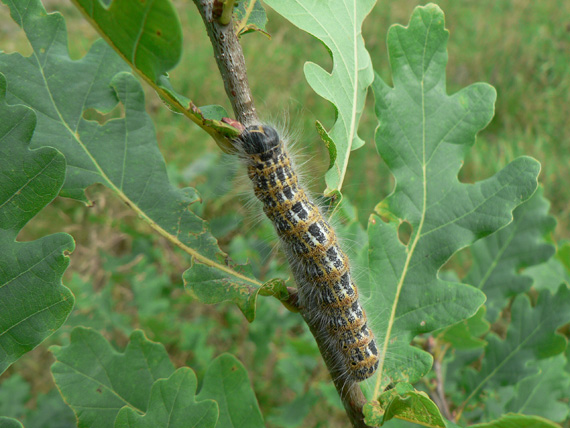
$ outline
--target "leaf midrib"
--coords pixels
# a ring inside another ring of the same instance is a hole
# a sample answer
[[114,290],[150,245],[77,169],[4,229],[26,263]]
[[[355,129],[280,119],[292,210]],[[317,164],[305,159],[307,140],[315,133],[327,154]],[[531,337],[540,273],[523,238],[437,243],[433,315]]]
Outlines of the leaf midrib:
[[400,295],[410,262],[420,237],[426,215],[427,197],[427,176],[426,153],[426,124],[425,95],[424,84],[426,71],[425,62],[425,58],[430,31],[433,21],[433,16],[426,31],[422,63],[421,95],[422,101],[422,180],[423,190],[422,213],[419,225],[413,241],[408,253],[400,279],[396,290],[384,341],[382,349],[375,387],[374,390],[373,399],[379,395],[380,388],[382,381],[384,364],[395,318]]
[[146,29],[146,25],[151,7],[153,6],[154,1],[148,2],[146,10],[144,10],[142,23],[140,27],[139,32],[136,37],[134,41],[133,46],[132,58],[131,62],[136,66],[137,62],[137,53],[138,55],[140,41]]
[[510,244],[515,237],[518,229],[518,223],[514,225],[514,226],[505,243],[503,244],[485,273],[477,286],[481,291],[485,285],[486,285],[487,281],[499,264],[502,259],[503,255],[510,245]]
[[[144,411],[138,408],[133,404],[128,401],[112,388],[114,388],[107,375],[105,367],[102,366],[103,369],[107,378],[111,384],[110,386],[107,385],[81,371],[77,369],[73,366],[65,362],[58,360],[58,362],[69,369],[77,374],[82,376],[94,383],[102,387],[128,406],[138,411],[143,415]],[[123,407],[111,407],[110,409],[120,409]],[[73,404],[72,407],[80,407]],[[86,407],[90,409],[90,407]]]
[[350,69],[341,50],[330,32],[308,8],[304,5],[302,1],[297,2],[300,7],[305,10],[306,14],[313,18],[314,22],[325,32],[336,49],[341,63],[345,66],[348,75],[353,75],[352,83],[352,108],[350,114],[350,124],[347,137],[348,149],[341,168],[336,167],[339,171],[339,181],[337,186],[337,190],[341,190],[346,172],[351,150],[355,134],[357,110],[359,76],[358,47],[358,40],[357,5],[357,0],[352,0],[354,22],[352,26],[353,30],[352,40],[353,44],[353,51],[354,55],[353,59],[354,69]]
[[529,335],[522,341],[494,368],[477,386],[465,400],[461,405],[459,409],[458,415],[460,416],[463,410],[467,404],[480,389],[510,360],[527,343],[537,332],[548,319],[546,320],[541,320],[535,327]]
[[7,200],[0,205],[0,209],[10,202],[26,188],[41,175],[47,170],[51,167],[52,163],[57,160],[57,154],[54,152],[51,158],[48,163],[43,166],[36,174],[31,177],[28,177],[27,181],[15,191],[13,193]]
[[97,161],[83,143],[78,134],[71,129],[62,115],[53,97],[44,72],[44,69],[35,50],[32,54],[36,61],[38,69],[42,77],[47,93],[60,122],[73,138],[89,158],[99,174],[104,180],[106,185],[119,196],[119,198],[142,218],[156,231],[165,238],[200,262],[206,265],[222,271],[228,274],[259,287],[261,282],[238,273],[233,270],[210,259],[178,240],[161,227],[144,212],[139,208],[137,204],[133,201],[120,189],[116,186],[106,174]]
[[37,311],[30,314],[16,323],[12,324],[9,328],[4,331],[0,333],[0,338],[11,331],[15,328],[24,323],[33,317],[44,312],[52,309],[52,308],[57,306],[68,301],[70,297],[66,297],[60,300],[59,300],[48,306],[46,306]]

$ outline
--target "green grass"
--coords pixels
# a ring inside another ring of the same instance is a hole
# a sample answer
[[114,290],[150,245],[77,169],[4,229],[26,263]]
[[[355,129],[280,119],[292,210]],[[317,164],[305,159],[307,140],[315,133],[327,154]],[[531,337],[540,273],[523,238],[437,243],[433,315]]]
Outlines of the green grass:
[[[190,261],[160,238],[106,190],[98,186],[89,192],[97,205],[88,209],[72,201],[58,199],[25,229],[19,239],[31,239],[58,231],[68,231],[78,242],[65,280],[79,299],[70,324],[91,323],[123,346],[130,328],[143,328],[150,338],[165,344],[176,365],[190,365],[201,375],[211,357],[225,351],[234,352],[249,369],[265,418],[279,426],[279,408],[300,397],[298,410],[316,397],[320,402],[302,426],[344,427],[346,422],[309,335],[297,315],[290,314],[269,298],[260,301],[258,320],[249,326],[234,305],[206,306],[195,302],[183,292],[180,276]],[[475,2],[440,1],[451,35],[449,45],[448,92],[453,92],[477,81],[492,83],[498,93],[495,117],[489,127],[481,133],[460,174],[463,181],[476,181],[489,176],[519,155],[531,155],[542,163],[541,181],[558,222],[554,239],[570,239],[570,126],[570,2],[562,0],[545,2],[480,0]],[[275,121],[286,115],[291,128],[303,131],[298,147],[311,159],[305,170],[314,180],[310,185],[314,192],[322,192],[328,156],[313,127],[316,118],[331,128],[335,111],[329,103],[315,95],[304,79],[303,62],[310,60],[330,69],[332,63],[324,47],[315,39],[291,26],[287,21],[270,11],[268,29],[272,35],[271,41],[258,33],[242,37],[249,78],[260,117]],[[250,215],[240,198],[219,192],[215,168],[187,182],[188,167],[203,156],[219,156],[220,151],[207,134],[181,116],[170,112],[156,95],[147,89],[147,111],[153,116],[160,146],[173,178],[183,185],[198,185],[204,199],[202,214],[210,220],[237,210],[244,218]],[[180,65],[170,74],[175,87],[200,105],[221,104],[230,110],[202,22],[191,1],[175,1],[184,29],[185,51]],[[352,154],[344,187],[345,195],[358,207],[360,220],[364,223],[375,205],[392,190],[393,178],[374,147],[373,136],[376,124],[371,96],[359,130],[367,145]],[[250,258],[259,274],[287,276],[282,255],[274,253],[267,264],[260,255],[272,249],[267,237],[270,227],[262,222],[259,234],[248,219],[240,227],[220,226],[224,233],[220,243],[237,259]],[[380,1],[364,24],[365,40],[377,72],[390,82],[386,46],[387,28],[394,23],[406,24],[417,1],[405,0],[394,2]],[[46,369],[52,361],[45,344],[23,358],[0,378],[2,383],[18,372],[31,386],[28,412],[41,405],[40,394],[54,387]],[[60,11],[66,16],[72,57],[82,57],[97,35],[68,1],[50,1],[47,8]],[[0,50],[30,53],[29,46],[9,17],[7,7],[0,6]],[[65,341],[68,326],[47,342],[52,343]],[[142,304],[145,298],[164,303],[158,307]],[[137,281],[152,285],[151,291],[138,288]],[[304,374],[298,377],[290,376],[291,371]]]

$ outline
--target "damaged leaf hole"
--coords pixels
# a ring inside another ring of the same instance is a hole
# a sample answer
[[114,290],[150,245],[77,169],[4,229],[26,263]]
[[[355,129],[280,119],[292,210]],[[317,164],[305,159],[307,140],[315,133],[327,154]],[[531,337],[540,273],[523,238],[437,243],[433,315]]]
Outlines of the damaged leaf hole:
[[408,221],[403,221],[399,224],[398,229],[398,238],[401,243],[406,246],[408,245],[413,231],[413,229],[411,225]]
[[118,103],[112,110],[107,112],[98,110],[94,108],[89,108],[84,111],[82,115],[82,119],[89,121],[95,121],[100,125],[104,125],[109,121],[115,119],[121,119],[125,117],[124,107],[122,103]]

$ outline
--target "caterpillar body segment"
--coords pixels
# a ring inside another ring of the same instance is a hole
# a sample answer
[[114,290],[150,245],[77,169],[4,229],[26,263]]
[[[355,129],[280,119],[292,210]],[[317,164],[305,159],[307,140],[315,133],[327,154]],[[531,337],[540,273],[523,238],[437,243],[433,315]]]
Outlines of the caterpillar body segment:
[[367,379],[376,371],[379,362],[378,353],[373,334],[367,325],[366,315],[358,300],[358,292],[351,276],[348,257],[341,249],[335,232],[322,215],[319,209],[308,197],[304,189],[300,186],[289,156],[277,132],[271,127],[265,125],[248,127],[241,135],[236,144],[247,164],[249,177],[252,181],[256,197],[262,202],[264,212],[272,222],[282,242],[298,286],[299,301],[302,313],[310,324],[315,325],[324,337],[328,349],[333,352],[347,378],[357,382]]

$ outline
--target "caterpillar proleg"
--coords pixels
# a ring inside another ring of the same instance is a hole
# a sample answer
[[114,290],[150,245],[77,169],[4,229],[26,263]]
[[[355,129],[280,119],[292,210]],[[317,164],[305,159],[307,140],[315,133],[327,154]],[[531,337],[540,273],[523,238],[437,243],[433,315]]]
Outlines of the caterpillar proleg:
[[366,315],[358,300],[358,292],[351,276],[348,258],[341,249],[334,231],[300,185],[289,156],[277,131],[267,125],[255,125],[246,129],[236,141],[236,145],[248,167],[248,176],[252,181],[256,197],[262,202],[264,212],[272,222],[280,239],[297,283],[301,312],[309,324],[318,327],[318,331],[325,335],[328,351],[333,352],[341,370],[348,380],[359,382],[369,378],[376,370],[379,362],[377,349],[373,334],[367,325]]

